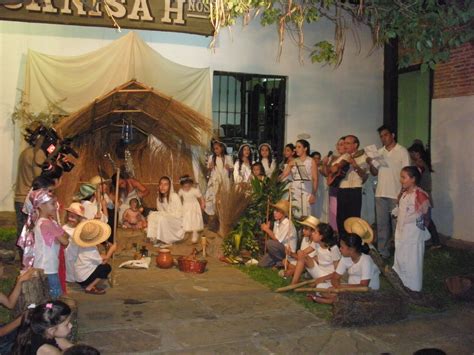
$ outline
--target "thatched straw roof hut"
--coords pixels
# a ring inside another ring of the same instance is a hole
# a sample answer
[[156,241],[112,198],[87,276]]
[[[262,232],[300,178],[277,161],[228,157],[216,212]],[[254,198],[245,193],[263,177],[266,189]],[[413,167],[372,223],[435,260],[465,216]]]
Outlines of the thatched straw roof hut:
[[[60,121],[55,127],[61,136],[74,138],[73,143],[80,156],[72,173],[65,174],[62,184],[58,192],[61,201],[69,203],[80,182],[88,181],[92,176],[98,175],[100,169],[111,177],[114,168],[106,156],[110,154],[117,166],[134,167],[134,176],[152,191],[147,201],[150,206],[154,206],[156,195],[156,185],[160,177],[164,175],[172,177],[175,183],[182,174],[193,175],[192,150],[205,144],[211,132],[211,121],[188,106],[139,82],[133,80],[116,88]],[[132,126],[133,140],[127,145],[123,144],[124,126]],[[130,153],[131,160],[125,160],[125,146]]]

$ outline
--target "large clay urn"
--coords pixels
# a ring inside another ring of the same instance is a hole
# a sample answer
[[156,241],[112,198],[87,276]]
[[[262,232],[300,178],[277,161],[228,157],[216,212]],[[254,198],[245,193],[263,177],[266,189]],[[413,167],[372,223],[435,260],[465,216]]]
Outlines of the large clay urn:
[[171,254],[169,249],[159,249],[158,254],[156,258],[156,262],[157,266],[164,269],[171,268],[173,265],[173,258]]

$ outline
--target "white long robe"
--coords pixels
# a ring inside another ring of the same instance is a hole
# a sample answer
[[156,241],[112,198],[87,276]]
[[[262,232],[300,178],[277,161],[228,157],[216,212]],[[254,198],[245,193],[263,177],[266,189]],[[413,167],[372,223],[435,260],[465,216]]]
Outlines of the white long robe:
[[[220,185],[224,184],[227,189],[230,184],[230,179],[229,172],[224,165],[232,166],[233,164],[231,156],[225,155],[224,159],[220,158],[216,158],[215,165],[211,172],[208,183],[205,195],[205,211],[209,216],[215,215],[215,207],[216,195]],[[213,160],[213,156],[210,156],[208,162],[208,169],[212,164]]]
[[182,218],[183,214],[181,200],[175,192],[171,192],[169,198],[169,203],[165,198],[163,202],[161,202],[157,198],[157,210],[159,211],[151,212],[148,216],[148,220],[147,237],[154,241],[160,241],[167,244],[171,244],[181,240],[184,238],[183,220]]
[[400,277],[404,285],[413,291],[421,291],[422,287],[423,273],[423,262],[425,247],[425,241],[431,237],[427,227],[421,227],[422,223],[420,219],[422,218],[422,213],[415,210],[416,191],[409,193],[404,193],[400,199],[397,211],[397,224],[395,234],[395,249],[394,264],[393,268]]
[[314,162],[312,158],[306,157],[304,161],[299,158],[295,159],[295,165],[291,169],[292,182],[291,183],[291,193],[292,199],[291,204],[294,209],[293,216],[298,217],[307,216],[311,214],[311,206],[309,201],[312,191],[312,165]]

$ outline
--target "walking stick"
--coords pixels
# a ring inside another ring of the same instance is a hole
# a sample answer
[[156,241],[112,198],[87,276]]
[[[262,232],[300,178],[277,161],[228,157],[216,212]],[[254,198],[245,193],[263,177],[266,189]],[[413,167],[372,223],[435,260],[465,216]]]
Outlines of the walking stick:
[[[267,199],[266,214],[266,222],[268,225],[269,220],[270,206],[270,197],[269,195]],[[267,246],[268,236],[265,232],[265,241],[264,252],[266,255],[267,251]]]
[[[121,169],[117,168],[116,173],[116,183],[115,198],[114,219],[113,234],[114,238],[114,242],[117,246],[118,244],[118,237],[117,233],[118,219],[118,210],[119,190],[120,170]],[[113,289],[115,282],[115,269],[114,265],[115,257],[115,251],[112,255],[112,263],[111,280],[110,285]]]

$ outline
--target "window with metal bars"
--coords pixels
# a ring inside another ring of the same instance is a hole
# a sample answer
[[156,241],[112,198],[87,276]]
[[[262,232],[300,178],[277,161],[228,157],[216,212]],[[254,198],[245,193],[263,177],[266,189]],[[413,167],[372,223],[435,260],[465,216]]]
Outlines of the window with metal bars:
[[234,153],[242,143],[249,143],[255,152],[257,147],[262,143],[270,143],[275,153],[280,157],[284,144],[285,112],[286,86],[286,77],[278,76],[238,73],[215,71],[213,79],[213,120],[214,136],[220,138]]

